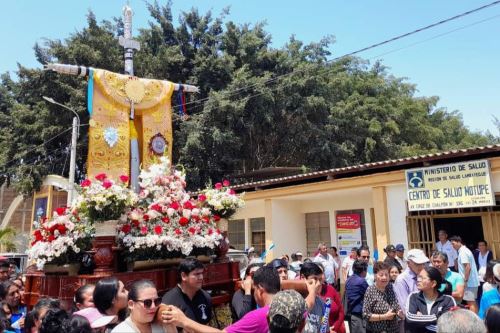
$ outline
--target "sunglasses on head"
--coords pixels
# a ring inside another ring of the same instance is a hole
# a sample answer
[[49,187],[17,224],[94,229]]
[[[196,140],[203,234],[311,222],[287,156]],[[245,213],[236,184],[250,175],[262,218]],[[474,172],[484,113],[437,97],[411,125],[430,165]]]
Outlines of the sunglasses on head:
[[141,302],[145,308],[151,308],[154,302],[154,306],[156,307],[160,305],[162,300],[159,296],[158,298],[152,299],[139,300],[135,300],[135,302]]

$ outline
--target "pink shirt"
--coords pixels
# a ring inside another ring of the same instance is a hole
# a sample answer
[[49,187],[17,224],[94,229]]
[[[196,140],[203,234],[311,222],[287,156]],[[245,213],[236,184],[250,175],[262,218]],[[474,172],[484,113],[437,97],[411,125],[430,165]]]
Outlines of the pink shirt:
[[267,317],[269,310],[269,305],[252,311],[248,313],[235,323],[225,328],[226,333],[268,333],[269,329],[268,326]]

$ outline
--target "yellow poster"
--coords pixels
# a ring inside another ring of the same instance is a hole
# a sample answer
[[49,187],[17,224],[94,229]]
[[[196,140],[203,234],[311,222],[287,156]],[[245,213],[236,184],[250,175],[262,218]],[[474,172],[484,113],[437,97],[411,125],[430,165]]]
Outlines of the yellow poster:
[[490,168],[488,160],[478,160],[451,164],[406,170],[406,177],[408,208],[411,211],[473,207],[490,206],[495,205],[494,192],[491,185]]

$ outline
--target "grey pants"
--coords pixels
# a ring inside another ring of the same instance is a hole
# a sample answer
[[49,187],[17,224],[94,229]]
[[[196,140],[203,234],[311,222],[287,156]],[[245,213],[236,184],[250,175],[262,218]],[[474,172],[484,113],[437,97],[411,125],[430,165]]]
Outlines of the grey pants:
[[350,332],[353,333],[365,333],[366,331],[366,323],[361,314],[351,314],[351,319],[349,323]]

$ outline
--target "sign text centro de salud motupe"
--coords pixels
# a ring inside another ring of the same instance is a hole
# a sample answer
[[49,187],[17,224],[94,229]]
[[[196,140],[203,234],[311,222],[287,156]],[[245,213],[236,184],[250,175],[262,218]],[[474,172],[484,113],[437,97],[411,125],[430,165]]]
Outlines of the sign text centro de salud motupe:
[[406,181],[408,205],[408,209],[411,211],[460,208],[469,207],[494,206],[495,202],[494,192],[491,185],[489,160],[478,160],[458,163],[406,170]]

